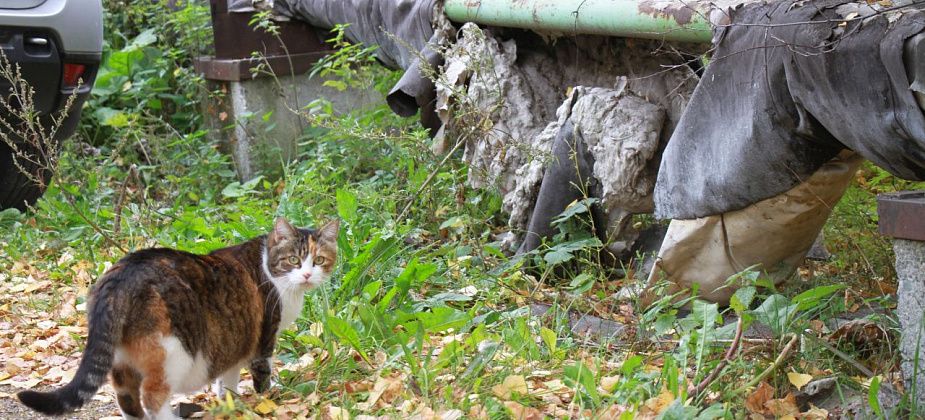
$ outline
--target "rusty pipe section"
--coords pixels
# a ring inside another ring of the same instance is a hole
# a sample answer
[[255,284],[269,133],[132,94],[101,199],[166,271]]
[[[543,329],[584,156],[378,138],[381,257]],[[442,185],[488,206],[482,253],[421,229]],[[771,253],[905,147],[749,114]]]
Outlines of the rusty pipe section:
[[520,28],[541,31],[561,32],[567,34],[589,34],[703,43],[710,43],[711,31],[706,9],[700,9],[698,1],[669,0],[445,0],[445,13],[452,20],[458,22],[472,22],[483,25]]

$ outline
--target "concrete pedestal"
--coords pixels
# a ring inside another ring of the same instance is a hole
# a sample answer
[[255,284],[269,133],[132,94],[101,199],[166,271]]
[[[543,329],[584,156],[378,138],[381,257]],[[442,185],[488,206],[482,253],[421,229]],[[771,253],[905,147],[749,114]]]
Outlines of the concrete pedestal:
[[902,359],[901,366],[905,381],[906,391],[910,399],[918,402],[917,406],[920,411],[925,407],[925,216],[925,191],[905,191],[878,196],[879,232],[893,238],[894,250],[896,258],[895,268],[898,276],[898,303],[896,314],[900,322],[901,334],[900,348]]
[[221,91],[224,95],[207,98],[204,104],[206,125],[212,138],[223,145],[223,149],[232,155],[238,175],[242,180],[251,179],[258,171],[275,167],[296,157],[298,140],[309,126],[303,114],[304,107],[314,101],[322,98],[330,102],[336,114],[372,108],[384,102],[384,97],[373,89],[349,89],[342,91],[323,85],[325,80],[319,77],[312,78],[305,74],[298,74],[293,76],[261,77],[246,80],[228,81],[210,80],[211,91]]
[[894,239],[894,248],[896,259],[895,267],[898,277],[898,305],[896,311],[901,327],[901,337],[900,348],[902,355],[902,368],[907,392],[912,393],[914,387],[916,395],[909,394],[911,398],[916,398],[921,402],[925,402],[925,242],[900,239]]

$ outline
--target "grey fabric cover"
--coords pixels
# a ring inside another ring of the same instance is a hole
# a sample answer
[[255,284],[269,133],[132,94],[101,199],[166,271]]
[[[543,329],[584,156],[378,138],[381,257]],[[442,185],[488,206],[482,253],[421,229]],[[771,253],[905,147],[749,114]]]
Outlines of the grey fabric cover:
[[235,13],[243,13],[252,12],[258,9],[254,7],[254,0],[227,0],[227,11]]
[[[792,2],[788,0],[746,5],[731,13],[732,25],[715,29],[716,51],[665,151],[655,190],[656,216],[660,218],[691,219],[736,210],[787,191],[805,179],[844,148],[852,149],[898,177],[913,180],[925,180],[925,118],[917,105],[903,66],[903,41],[923,30],[925,18],[917,6],[871,13],[867,4],[842,1]],[[868,18],[838,26],[855,9]]]
[[338,24],[350,24],[345,31],[345,36],[353,42],[378,46],[376,56],[386,67],[407,71],[388,95],[387,100],[393,111],[402,116],[413,116],[419,108],[423,108],[422,121],[427,128],[439,123],[433,110],[434,83],[422,74],[421,57],[432,67],[443,63],[440,55],[428,48],[428,43],[435,37],[434,22],[437,16],[442,13],[442,9],[436,10],[437,0],[274,0],[274,12],[279,15],[305,22],[322,29],[329,29]]

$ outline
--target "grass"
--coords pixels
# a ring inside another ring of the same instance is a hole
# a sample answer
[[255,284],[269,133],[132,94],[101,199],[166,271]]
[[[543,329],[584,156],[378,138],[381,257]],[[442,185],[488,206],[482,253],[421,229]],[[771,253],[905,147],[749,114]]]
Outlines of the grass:
[[[601,244],[587,234],[588,216],[579,203],[564,214],[556,237],[537,252],[519,260],[505,256],[495,235],[505,230],[498,193],[467,188],[465,164],[426,152],[429,140],[414,119],[397,118],[384,106],[363,114],[335,116],[316,105],[308,120],[312,126],[299,141],[297,162],[275,166],[251,182],[238,182],[231,163],[189,114],[203,85],[188,73],[185,60],[158,47],[170,40],[152,39],[134,11],[122,17],[135,25],[144,45],[130,42],[130,32],[108,54],[178,71],[135,74],[110,72],[110,80],[146,79],[131,86],[154,86],[183,118],[159,118],[166,104],[145,102],[145,90],[104,90],[96,99],[80,134],[66,144],[53,185],[31,212],[0,211],[0,277],[9,289],[48,280],[48,293],[30,297],[8,296],[0,309],[4,321],[28,320],[14,332],[28,332],[40,318],[55,318],[63,306],[80,307],[87,286],[126,251],[159,245],[202,253],[264,233],[278,214],[300,225],[313,225],[334,217],[342,219],[338,269],[331,284],[310,294],[296,328],[282,335],[278,347],[278,386],[264,399],[248,394],[210,401],[211,414],[220,417],[291,417],[296,414],[345,418],[343,414],[401,418],[432,415],[498,418],[580,417],[597,418],[741,418],[754,411],[771,417],[792,414],[787,397],[798,390],[788,373],[835,378],[845,406],[859,398],[867,405],[867,391],[881,382],[896,384],[895,319],[874,313],[866,319],[887,333],[882,341],[832,340],[827,323],[843,313],[876,306],[893,308],[895,284],[890,243],[876,234],[874,193],[924,186],[897,181],[873,166],[865,166],[826,227],[827,243],[836,256],[832,261],[807,264],[789,288],[777,291],[754,273],[742,273],[747,285],[729,310],[695,300],[688,315],[667,298],[647,309],[612,295],[631,280],[625,272],[600,266],[595,255]],[[571,333],[570,320],[584,314],[629,326],[616,338]],[[738,314],[746,323],[771,326],[765,338],[749,340],[722,362],[736,329],[722,315]],[[350,70],[351,81],[366,80],[383,90],[396,75],[373,66]],[[719,377],[694,396],[687,390],[720,367]],[[766,382],[773,392],[763,401],[755,397],[759,382]],[[531,303],[551,306],[543,316],[531,315]],[[81,325],[78,314],[59,319],[61,325]],[[203,12],[194,9],[181,16],[191,20]],[[784,349],[797,336],[800,350]],[[868,379],[857,366],[873,371],[876,379]],[[56,351],[72,357],[79,347]],[[182,89],[183,95],[172,95],[164,89]]]

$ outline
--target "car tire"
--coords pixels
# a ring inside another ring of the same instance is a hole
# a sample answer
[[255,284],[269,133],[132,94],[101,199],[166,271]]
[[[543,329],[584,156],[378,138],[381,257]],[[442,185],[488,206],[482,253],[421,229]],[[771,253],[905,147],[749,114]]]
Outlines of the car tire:
[[[15,208],[24,211],[38,200],[44,194],[44,187],[33,182],[25,175],[20,170],[14,163],[13,153],[9,146],[4,142],[0,140],[0,209]],[[49,171],[40,171],[41,175],[44,180],[44,185],[48,185],[52,175]]]

